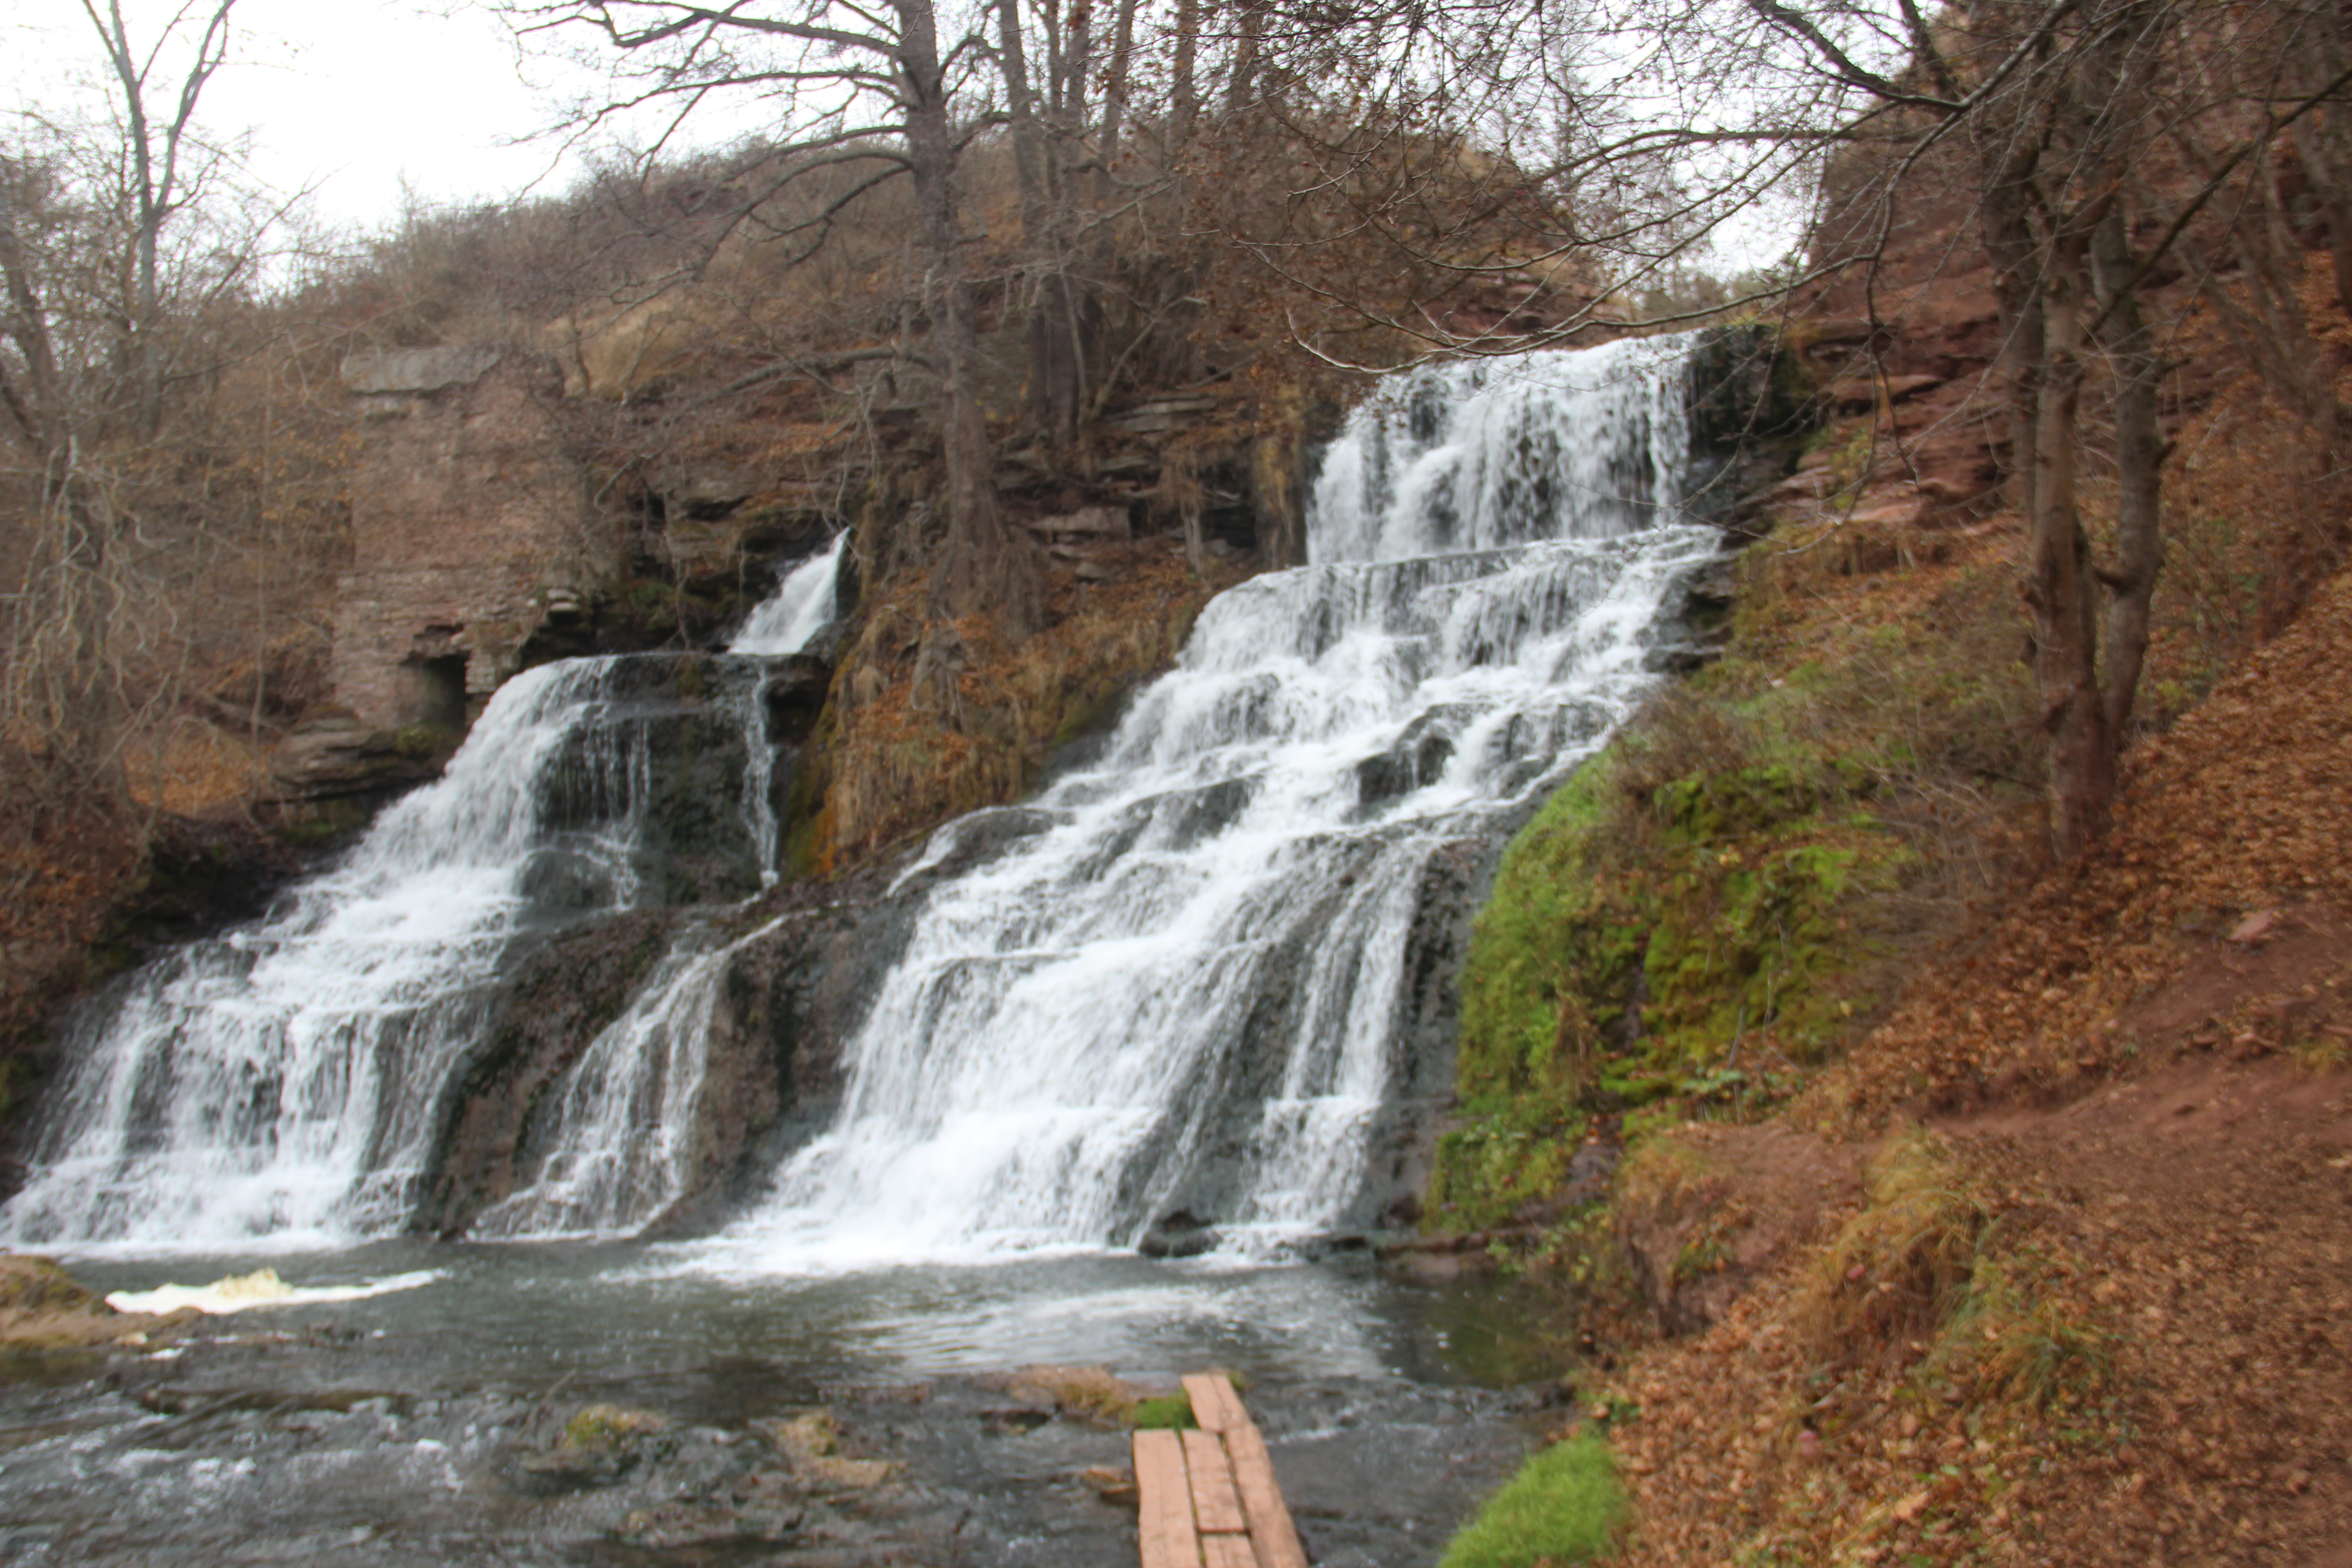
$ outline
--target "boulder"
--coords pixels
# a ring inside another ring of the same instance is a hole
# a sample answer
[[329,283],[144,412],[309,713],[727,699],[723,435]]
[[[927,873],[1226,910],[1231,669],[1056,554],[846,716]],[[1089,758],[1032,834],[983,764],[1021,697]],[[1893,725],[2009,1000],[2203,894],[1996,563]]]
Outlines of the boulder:
[[272,796],[283,804],[317,802],[386,794],[436,777],[455,738],[425,730],[398,731],[371,728],[352,718],[332,717],[309,721],[278,744],[268,756]]
[[347,355],[340,370],[347,390],[362,396],[427,394],[478,382],[501,361],[502,353],[497,349],[478,345],[389,350],[362,350]]

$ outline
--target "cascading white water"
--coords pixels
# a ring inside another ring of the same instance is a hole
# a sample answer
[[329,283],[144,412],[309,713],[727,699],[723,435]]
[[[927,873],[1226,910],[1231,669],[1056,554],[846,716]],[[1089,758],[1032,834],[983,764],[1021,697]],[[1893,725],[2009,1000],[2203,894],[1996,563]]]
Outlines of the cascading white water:
[[[486,1238],[625,1235],[656,1216],[681,1194],[688,1182],[712,1016],[730,961],[768,928],[725,943],[709,921],[689,919],[619,1017],[604,1028],[546,1094],[533,1118],[536,1150],[529,1158],[525,1187],[476,1219],[469,1233]],[[845,532],[785,575],[774,595],[753,611],[729,647],[731,656],[762,658],[794,656],[836,617],[840,564],[848,536]],[[754,832],[764,880],[772,881],[777,828],[770,800],[775,749],[763,742],[750,746],[744,800],[758,803]]]
[[[1451,847],[1488,844],[1602,740],[1643,687],[1646,641],[1675,584],[1717,548],[1714,531],[1674,521],[1687,439],[1687,339],[1658,339],[1573,354],[1536,354],[1423,371],[1356,413],[1325,458],[1307,518],[1314,566],[1246,582],[1207,607],[1175,671],[1139,694],[1097,764],[1058,780],[1034,805],[1045,830],[935,889],[848,1054],[848,1085],[837,1121],[781,1171],[772,1197],[718,1244],[738,1265],[818,1267],[1132,1242],[1171,1208],[1215,1221],[1229,1245],[1251,1246],[1338,1224],[1359,1205],[1413,986],[1409,963],[1423,882]],[[923,862],[936,865],[971,828],[943,828]]]
[[1308,553],[1313,563],[1387,561],[1564,538],[1601,539],[1647,528],[1676,502],[1687,461],[1689,429],[1686,364],[1695,334],[1623,342],[1580,353],[1518,355],[1433,367],[1397,378],[1350,416],[1341,437],[1328,449],[1311,499]]
[[772,921],[731,942],[720,942],[708,925],[695,921],[671,947],[619,1018],[598,1034],[579,1060],[551,1089],[541,1112],[550,1145],[528,1187],[484,1213],[468,1233],[483,1239],[626,1234],[658,1215],[685,1191],[690,1174],[697,1102],[704,1079],[713,1013],[730,965],[740,950],[774,928]]
[[846,531],[835,535],[828,546],[785,574],[775,594],[753,611],[729,647],[735,655],[775,657],[799,653],[836,615],[841,559],[848,536]]
[[[730,643],[728,652],[738,657],[781,658],[800,654],[837,616],[841,567],[849,532],[836,533],[828,546],[786,574],[771,597],[754,609]],[[763,743],[751,749],[752,773],[746,783],[746,799],[770,800],[775,750]],[[774,813],[763,804],[758,813],[758,847],[765,880],[772,882],[778,850]]]
[[[678,661],[656,658],[567,660],[520,674],[498,691],[442,779],[390,806],[341,864],[297,886],[268,918],[164,955],[82,1013],[67,1050],[73,1066],[49,1116],[27,1185],[0,1215],[0,1236],[16,1244],[102,1243],[193,1248],[327,1242],[396,1230],[411,1218],[436,1133],[438,1100],[495,1009],[500,973],[522,943],[597,910],[662,900],[666,856],[677,847],[658,817],[675,781],[677,726],[697,710],[668,693]],[[721,678],[719,723],[736,733],[762,723],[755,665]],[[751,855],[750,823],[733,829],[735,853]],[[766,813],[765,796],[744,801],[743,816]]]
[[[835,1126],[794,1158],[731,1244],[785,1266],[1132,1241],[1153,1217],[1189,1205],[1244,1241],[1328,1226],[1351,1211],[1394,1081],[1424,883],[1458,847],[1484,847],[1606,734],[1643,686],[1644,642],[1674,583],[1715,547],[1711,531],[1671,521],[1685,449],[1685,342],[1665,341],[1426,371],[1358,412],[1328,454],[1310,503],[1311,568],[1253,580],[1208,608],[1177,670],[1140,695],[1098,764],[1058,781],[1034,807],[1046,830],[929,895],[910,942],[849,1051],[850,1087]],[[0,1237],[16,1243],[222,1247],[381,1235],[414,1215],[442,1100],[496,1007],[498,976],[527,941],[595,910],[668,898],[655,773],[703,749],[656,736],[642,718],[650,659],[572,661],[523,675],[499,693],[443,781],[390,809],[341,867],[296,889],[271,918],[159,960],[81,1018],[75,1066]],[[645,986],[541,1101],[529,1184],[480,1222],[488,1236],[612,1233],[642,1225],[679,1195],[713,1003],[738,950],[717,916],[689,918]],[[726,705],[747,749],[738,779],[691,782],[740,792],[738,831],[764,871],[774,843],[760,660],[723,661]],[[832,616],[840,545],[795,571],[738,639],[744,651],[790,653]],[[933,864],[971,829],[964,823],[937,836]]]

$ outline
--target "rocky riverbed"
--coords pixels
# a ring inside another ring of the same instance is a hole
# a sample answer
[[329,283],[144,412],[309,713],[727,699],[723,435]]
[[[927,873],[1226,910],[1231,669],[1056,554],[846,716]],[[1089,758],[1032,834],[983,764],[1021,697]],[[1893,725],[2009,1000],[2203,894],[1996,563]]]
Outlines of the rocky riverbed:
[[[552,1291],[543,1332],[512,1305],[541,1294],[519,1288],[502,1307],[452,1312],[453,1281],[373,1299],[199,1317],[120,1319],[123,1332],[10,1350],[0,1393],[0,1558],[12,1563],[699,1564],[1104,1564],[1132,1558],[1135,1518],[1120,1403],[1208,1360],[1186,1286],[1166,1292],[1142,1340],[1087,1329],[1087,1300],[1115,1319],[1154,1293],[1134,1260],[1094,1260],[1121,1276],[1076,1291],[1058,1332],[1078,1349],[1160,1344],[1171,1359],[1161,1367],[985,1367],[992,1322],[1019,1296],[1031,1307],[1033,1347],[1055,1331],[1048,1301],[1013,1288],[989,1308],[981,1290],[947,1289],[913,1354],[773,1330],[764,1340],[700,1299],[705,1313],[649,1332],[646,1318],[606,1313],[594,1288]],[[1315,1316],[1351,1300],[1377,1300],[1405,1352],[1486,1333],[1468,1298],[1389,1286],[1369,1275],[1315,1284],[1316,1269],[1292,1268],[1250,1282],[1204,1274],[1224,1311],[1288,1302],[1299,1320],[1224,1335],[1234,1360],[1257,1367],[1248,1393],[1314,1561],[1325,1568],[1434,1563],[1449,1533],[1558,1415],[1550,1389],[1481,1389],[1434,1363],[1392,1370],[1309,1352]],[[1053,1272],[1066,1289],[1090,1279],[1066,1267]]]

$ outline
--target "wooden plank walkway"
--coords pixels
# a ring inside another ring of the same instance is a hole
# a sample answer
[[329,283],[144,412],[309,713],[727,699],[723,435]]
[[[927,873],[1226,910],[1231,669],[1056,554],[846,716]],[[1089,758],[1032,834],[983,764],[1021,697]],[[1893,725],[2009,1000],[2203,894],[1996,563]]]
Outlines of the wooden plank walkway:
[[1192,1431],[1145,1430],[1135,1433],[1133,1447],[1140,1502],[1139,1540],[1142,1568],[1307,1568],[1304,1552],[1278,1487],[1264,1439],[1229,1381],[1220,1374],[1194,1374],[1181,1379],[1200,1429]]

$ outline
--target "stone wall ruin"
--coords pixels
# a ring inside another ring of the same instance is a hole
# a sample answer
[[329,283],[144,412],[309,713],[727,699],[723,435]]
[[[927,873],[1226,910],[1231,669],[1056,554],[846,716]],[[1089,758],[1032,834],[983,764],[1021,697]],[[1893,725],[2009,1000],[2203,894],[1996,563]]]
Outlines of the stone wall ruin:
[[519,350],[472,346],[358,352],[346,358],[341,373],[362,416],[362,449],[352,481],[353,567],[341,579],[331,668],[335,699],[369,729],[464,728],[494,689],[519,668],[523,645],[545,620],[579,615],[594,588],[619,574],[624,546],[618,524],[597,519],[584,467],[567,441],[555,415],[563,386],[554,362]]

